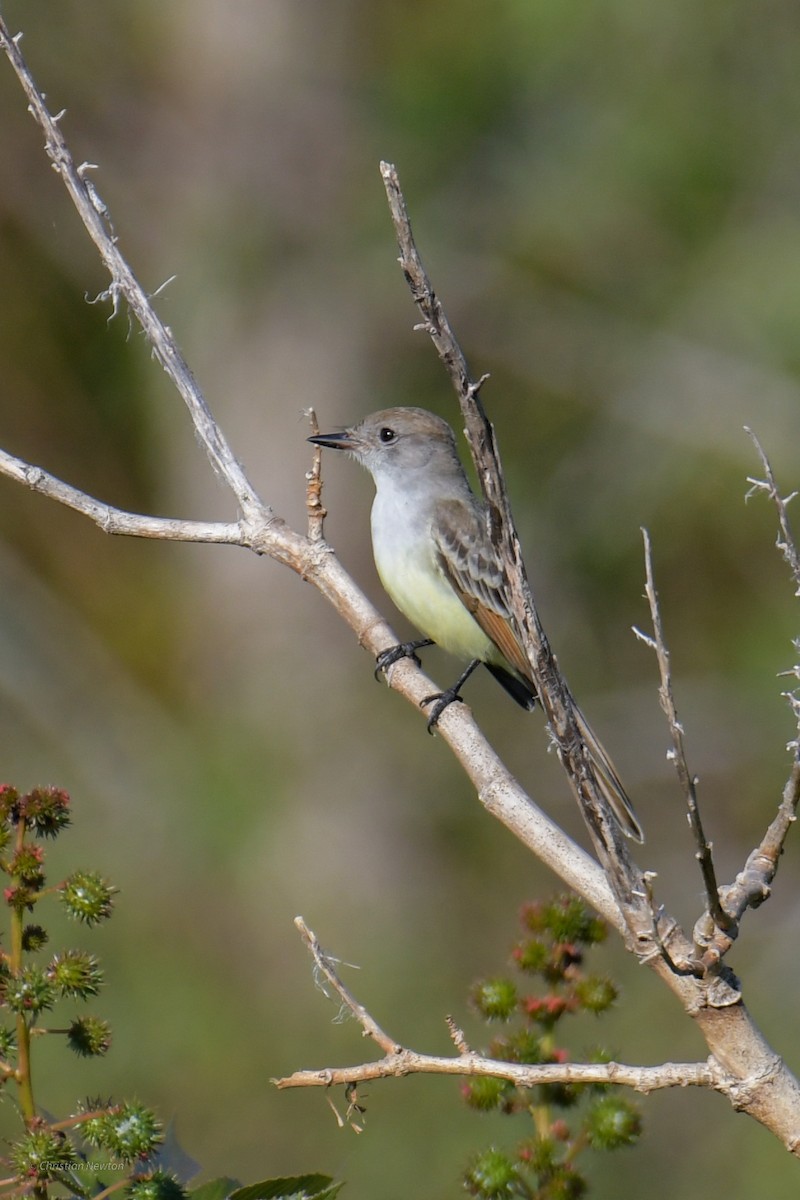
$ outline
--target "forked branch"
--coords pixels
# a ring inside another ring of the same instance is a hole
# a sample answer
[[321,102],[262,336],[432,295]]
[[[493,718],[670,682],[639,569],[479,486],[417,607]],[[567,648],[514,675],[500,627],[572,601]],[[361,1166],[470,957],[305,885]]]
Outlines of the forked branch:
[[335,967],[336,960],[322,949],[316,936],[300,916],[294,922],[314,960],[314,973],[319,989],[332,1000],[339,1000],[341,1013],[347,1013],[361,1025],[363,1032],[384,1050],[384,1056],[377,1060],[354,1066],[299,1071],[274,1081],[278,1088],[319,1087],[360,1084],[372,1080],[416,1074],[440,1074],[471,1077],[484,1076],[503,1079],[524,1088],[553,1083],[624,1085],[643,1093],[674,1087],[698,1086],[725,1092],[736,1086],[736,1080],[725,1073],[714,1059],[692,1063],[665,1063],[657,1066],[637,1067],[614,1062],[581,1064],[559,1063],[532,1065],[487,1058],[464,1046],[463,1036],[449,1020],[450,1031],[460,1053],[454,1056],[435,1056],[406,1049],[382,1030],[378,1024],[342,981]]

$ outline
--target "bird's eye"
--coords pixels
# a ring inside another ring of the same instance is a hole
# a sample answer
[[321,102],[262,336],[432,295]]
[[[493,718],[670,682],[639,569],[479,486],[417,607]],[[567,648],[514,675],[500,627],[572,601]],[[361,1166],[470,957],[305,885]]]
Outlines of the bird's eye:
[[384,444],[390,444],[396,440],[396,433],[391,427],[382,427],[379,433],[380,441]]

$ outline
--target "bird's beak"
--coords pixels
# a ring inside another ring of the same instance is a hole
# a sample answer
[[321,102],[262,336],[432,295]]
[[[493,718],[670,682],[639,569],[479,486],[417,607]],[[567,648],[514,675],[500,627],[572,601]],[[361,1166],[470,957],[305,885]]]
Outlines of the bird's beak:
[[323,447],[344,450],[353,450],[356,445],[355,439],[349,431],[345,430],[341,432],[321,435],[308,436],[307,441]]

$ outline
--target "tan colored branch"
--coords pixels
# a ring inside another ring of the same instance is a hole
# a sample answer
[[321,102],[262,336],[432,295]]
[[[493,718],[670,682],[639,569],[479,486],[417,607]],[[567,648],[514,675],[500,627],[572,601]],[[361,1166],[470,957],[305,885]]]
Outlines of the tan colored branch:
[[725,1091],[738,1082],[726,1074],[712,1058],[704,1063],[669,1063],[648,1067],[635,1067],[614,1062],[599,1064],[562,1063],[539,1065],[522,1064],[487,1058],[470,1050],[451,1018],[446,1021],[459,1055],[447,1057],[424,1054],[403,1047],[383,1030],[342,981],[335,967],[337,960],[323,950],[317,937],[300,916],[294,922],[314,960],[314,972],[318,987],[331,999],[327,986],[331,989],[342,1006],[361,1026],[363,1030],[385,1053],[380,1060],[349,1067],[298,1071],[289,1076],[274,1081],[278,1088],[325,1087],[341,1084],[356,1084],[372,1080],[414,1074],[443,1074],[461,1076],[488,1076],[507,1080],[522,1088],[551,1083],[613,1084],[629,1086],[641,1093],[675,1086],[699,1086]]
[[697,780],[689,770],[685,747],[683,727],[678,718],[672,683],[670,653],[666,643],[657,591],[655,586],[651,544],[648,530],[642,529],[644,545],[646,576],[645,592],[650,609],[653,632],[652,638],[634,629],[635,635],[655,650],[660,677],[659,696],[661,707],[667,719],[672,742],[669,756],[674,764],[680,785],[686,800],[690,825],[697,845],[696,857],[700,867],[705,887],[707,911],[712,927],[700,944],[695,940],[696,953],[692,960],[696,973],[701,976],[707,968],[721,959],[730,947],[735,933],[734,922],[721,906],[710,844],[704,833],[696,791]]
[[327,995],[323,980],[331,986],[338,996],[342,1004],[361,1025],[365,1034],[371,1038],[389,1055],[395,1056],[402,1051],[402,1047],[384,1032],[368,1012],[346,987],[339,977],[335,969],[336,960],[324,952],[316,936],[306,924],[302,916],[297,916],[294,922],[314,960],[316,982],[321,991]]
[[746,498],[760,491],[765,491],[775,504],[778,514],[780,531],[776,544],[790,568],[796,587],[795,595],[800,597],[800,555],[788,516],[788,504],[796,497],[797,491],[784,498],[779,491],[770,462],[758,438],[750,428],[745,426],[745,431],[753,442],[762,464],[767,479],[763,480],[747,477],[751,487]]
[[55,477],[40,467],[28,463],[0,449],[0,473],[42,495],[88,517],[105,533],[168,540],[191,542],[210,542],[246,546],[246,529],[243,523],[202,522],[149,516],[127,512],[102,502]]
[[675,1087],[700,1086],[724,1093],[730,1091],[735,1081],[721,1070],[712,1058],[704,1063],[670,1063],[639,1067],[613,1062],[602,1064],[552,1064],[533,1066],[491,1059],[472,1053],[451,1057],[429,1055],[406,1049],[402,1049],[379,1060],[354,1066],[300,1071],[273,1081],[279,1089],[344,1085],[415,1074],[434,1074],[467,1077],[490,1077],[502,1079],[524,1088],[557,1083],[619,1085],[644,1093]]

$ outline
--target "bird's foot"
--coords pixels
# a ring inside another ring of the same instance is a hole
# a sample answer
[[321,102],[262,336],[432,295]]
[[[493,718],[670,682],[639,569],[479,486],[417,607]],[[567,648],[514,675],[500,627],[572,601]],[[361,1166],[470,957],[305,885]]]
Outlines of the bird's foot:
[[431,638],[401,643],[389,648],[378,655],[376,659],[375,678],[378,678],[379,673],[384,672],[395,663],[404,658],[410,658],[417,666],[421,666],[421,662],[416,652],[417,650],[434,644]]
[[433,707],[427,723],[428,733],[432,734],[442,714],[449,705],[455,702],[463,702],[460,692],[463,686],[469,677],[480,664],[480,660],[474,659],[453,686],[443,691],[424,698],[420,703],[421,708],[433,703]]
[[420,701],[420,707],[425,707],[430,704],[434,704],[427,723],[428,733],[432,735],[443,712],[454,702],[464,702],[459,692],[460,682],[446,690],[429,695]]

